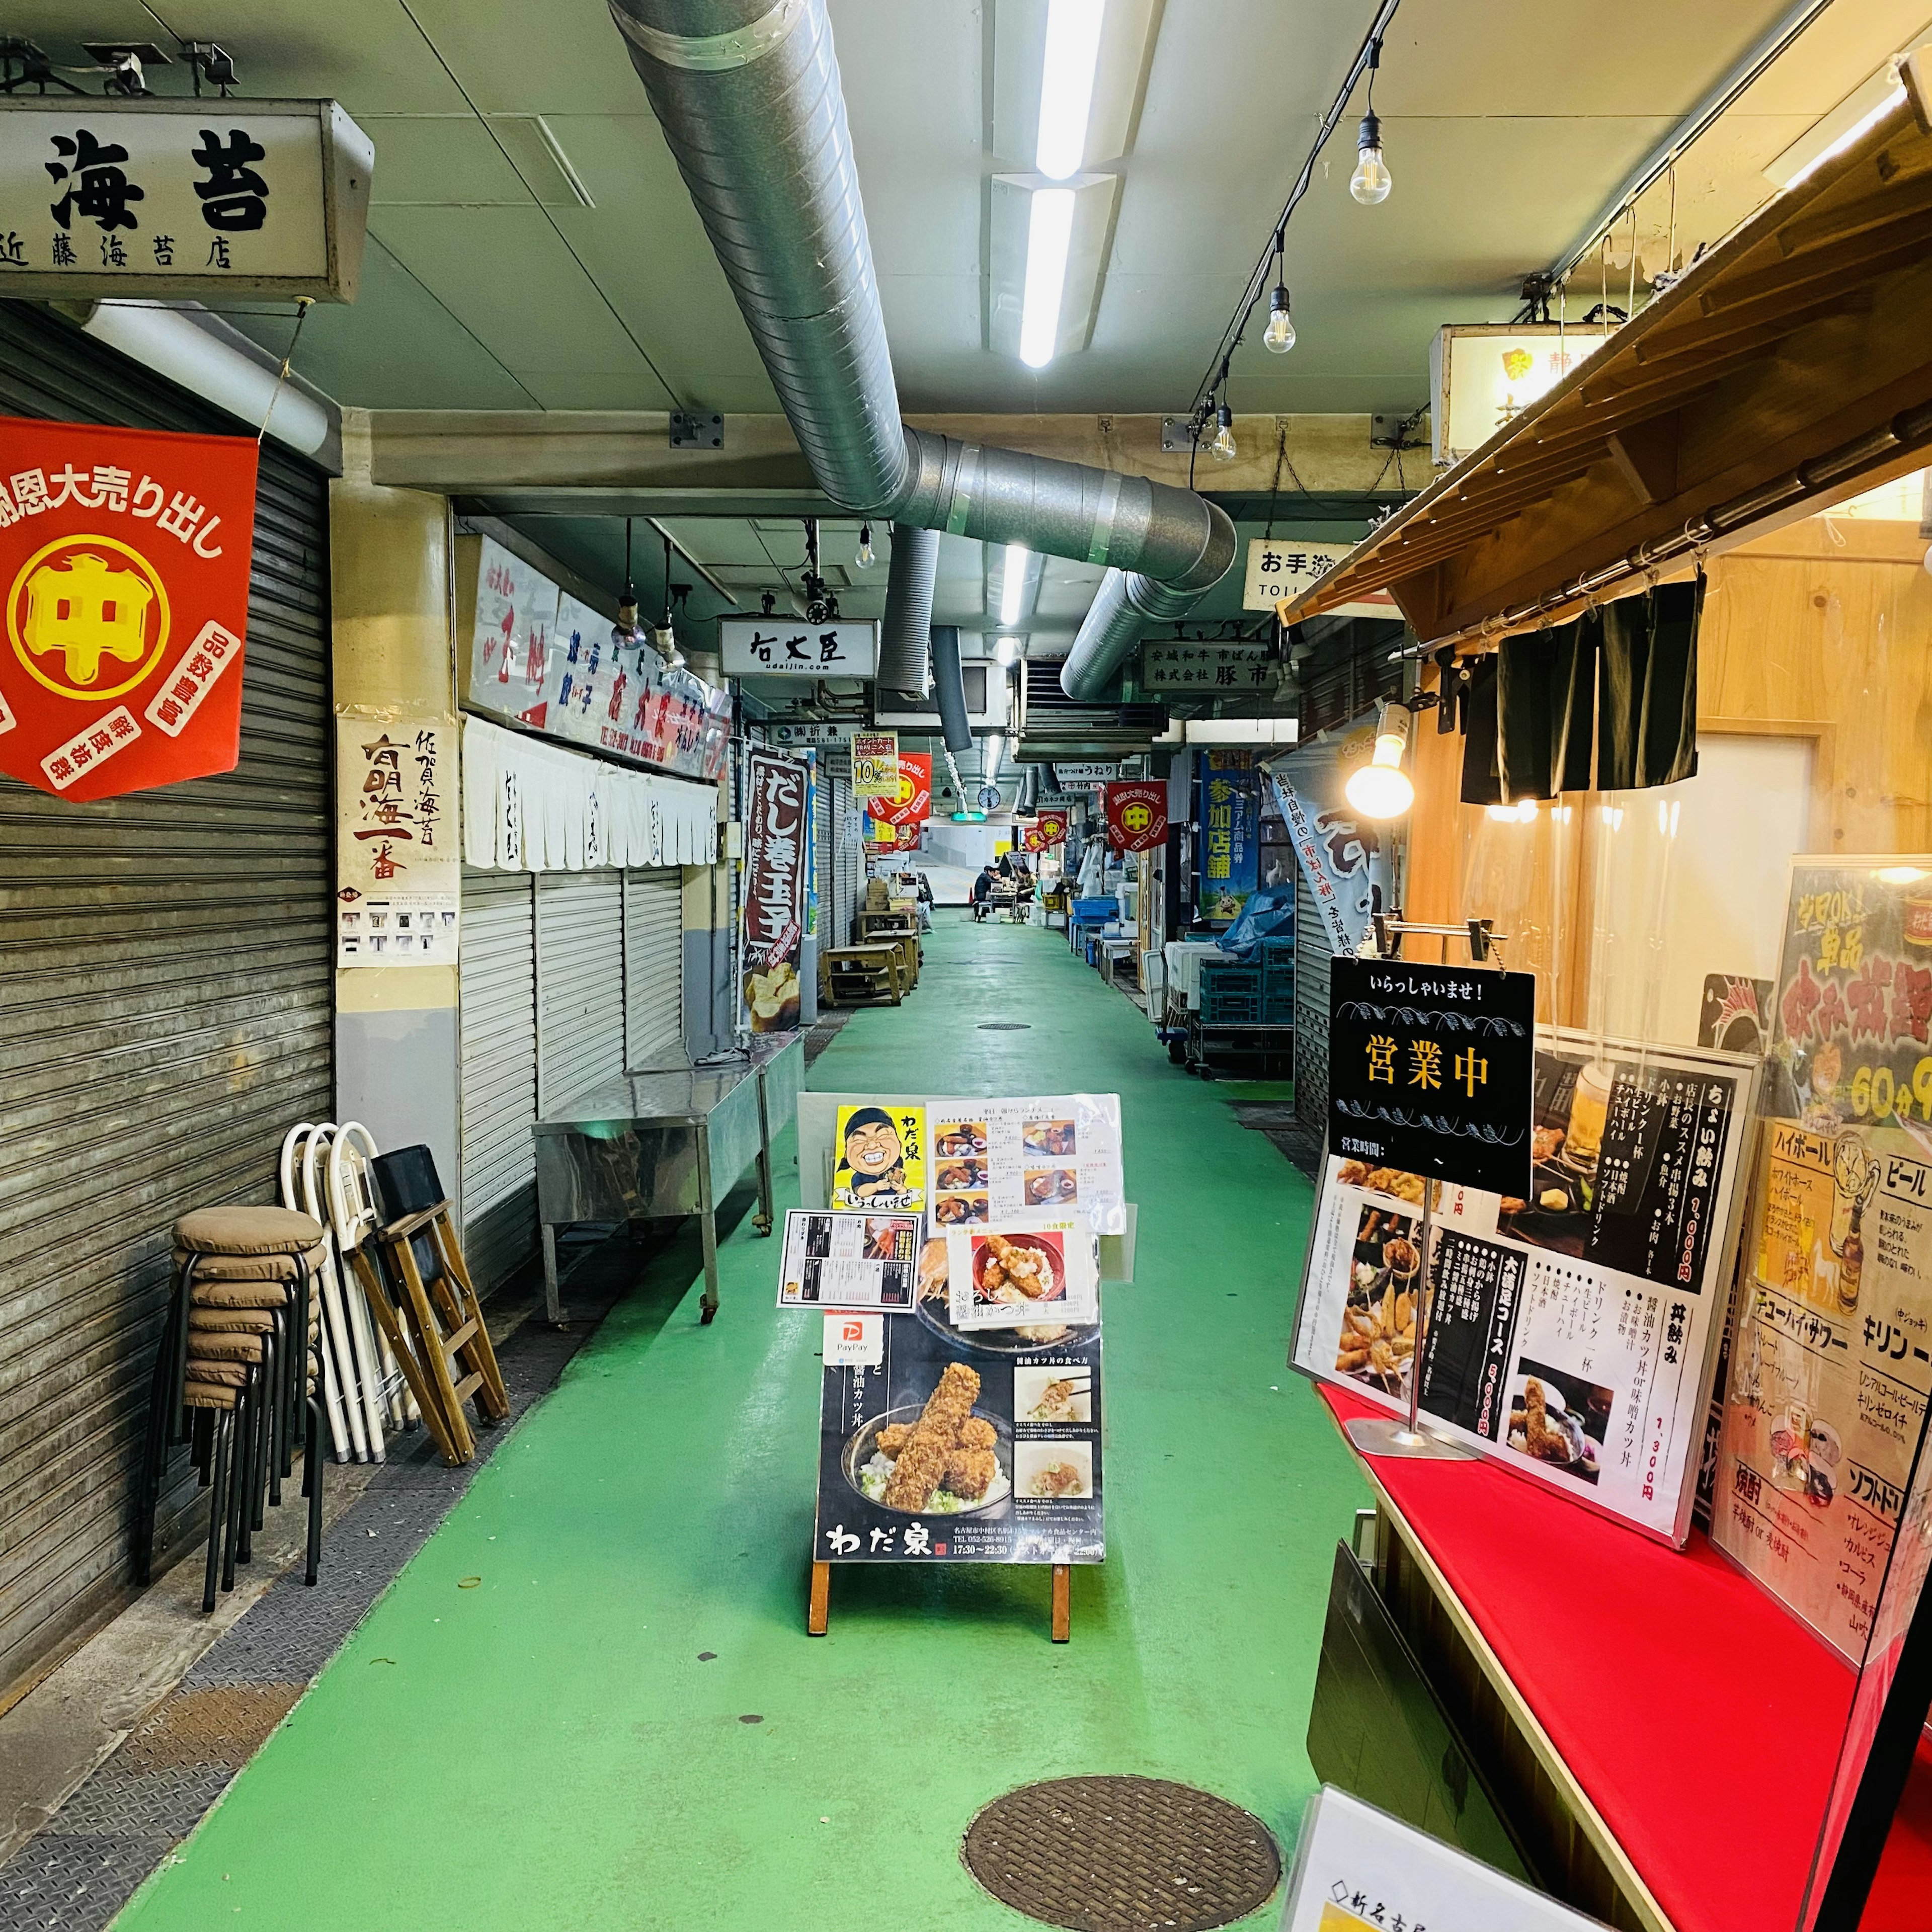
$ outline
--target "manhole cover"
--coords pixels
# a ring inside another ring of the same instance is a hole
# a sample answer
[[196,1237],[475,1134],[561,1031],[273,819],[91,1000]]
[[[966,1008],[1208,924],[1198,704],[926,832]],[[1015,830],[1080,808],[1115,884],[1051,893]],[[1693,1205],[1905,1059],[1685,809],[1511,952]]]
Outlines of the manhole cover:
[[980,1023],[978,1030],[1030,1030],[1031,1023],[1004,1022]]
[[962,1844],[962,1859],[976,1880],[1002,1903],[1043,1923],[1082,1932],[1192,1932],[1229,1924],[1258,1909],[1271,1896],[1281,1875],[1278,1852],[1268,1829],[1253,1816],[1210,1793],[1174,1783],[1136,1776],[1067,1778],[1024,1786],[992,1802],[973,1820]]

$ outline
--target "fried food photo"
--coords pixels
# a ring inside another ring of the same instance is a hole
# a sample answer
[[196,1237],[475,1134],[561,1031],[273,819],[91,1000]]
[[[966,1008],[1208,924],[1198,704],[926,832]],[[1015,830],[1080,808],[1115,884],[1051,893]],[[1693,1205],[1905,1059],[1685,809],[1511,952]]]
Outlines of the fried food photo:
[[1336,1364],[1336,1372],[1377,1384],[1390,1393],[1399,1393],[1414,1354],[1416,1336],[1417,1298],[1412,1292],[1398,1289],[1392,1278],[1380,1297],[1371,1297],[1364,1306],[1352,1301],[1346,1311]]
[[905,1513],[945,1514],[983,1508],[1000,1499],[1011,1487],[998,1458],[998,1433],[990,1420],[972,1413],[982,1388],[978,1372],[962,1363],[947,1365],[914,1420],[886,1422],[872,1436],[870,1455],[851,1474],[858,1488],[869,1500]]
[[988,1234],[981,1246],[976,1241],[975,1262],[979,1298],[1008,1303],[1024,1300],[1036,1301],[1057,1298],[1062,1292],[1052,1255],[1044,1245],[1028,1240],[1014,1240],[995,1233]]

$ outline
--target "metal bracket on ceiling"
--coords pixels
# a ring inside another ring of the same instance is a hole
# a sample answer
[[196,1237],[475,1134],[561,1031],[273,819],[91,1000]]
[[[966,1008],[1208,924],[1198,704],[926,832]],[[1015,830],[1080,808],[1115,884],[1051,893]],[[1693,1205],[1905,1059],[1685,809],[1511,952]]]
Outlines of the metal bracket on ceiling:
[[722,449],[724,446],[724,418],[722,414],[702,414],[674,411],[670,415],[669,442],[671,448],[701,448]]
[[1192,448],[1197,439],[1198,424],[1192,416],[1163,416],[1161,423],[1161,447],[1163,452],[1186,452]]

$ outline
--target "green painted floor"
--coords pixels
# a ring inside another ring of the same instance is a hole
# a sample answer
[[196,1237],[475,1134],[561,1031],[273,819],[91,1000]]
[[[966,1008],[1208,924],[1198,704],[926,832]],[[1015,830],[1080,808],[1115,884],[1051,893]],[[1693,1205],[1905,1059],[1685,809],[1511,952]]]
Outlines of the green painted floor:
[[[944,910],[920,988],[906,1006],[859,1013],[814,1069],[820,1088],[1000,1094],[1118,1090],[1124,1100],[1128,1193],[1141,1204],[1138,1280],[1106,1299],[1108,1562],[1073,1573],[1072,1644],[1050,1644],[1045,1570],[875,1568],[835,1570],[830,1636],[803,1634],[819,1397],[817,1322],[775,1310],[776,1250],[742,1221],[723,1250],[723,1313],[701,1329],[694,1284],[666,1322],[647,1291],[619,1306],[200,1830],[122,1914],[129,1932],[203,1932],[229,1924],[298,1932],[614,1932],[1023,1928],[1028,1922],[979,1891],[958,1861],[961,1834],[981,1804],[1022,1781],[1077,1773],[1143,1772],[1203,1785],[1258,1813],[1288,1850],[1313,1780],[1303,1744],[1334,1547],[1366,1493],[1311,1390],[1282,1366],[1310,1188],[1262,1135],[1243,1130],[1217,1093],[1172,1067],[1142,1017],[1044,931],[970,925]],[[797,1200],[790,1132],[779,1149],[780,1207]],[[993,1018],[1030,1021],[1029,1031],[977,1031]]]

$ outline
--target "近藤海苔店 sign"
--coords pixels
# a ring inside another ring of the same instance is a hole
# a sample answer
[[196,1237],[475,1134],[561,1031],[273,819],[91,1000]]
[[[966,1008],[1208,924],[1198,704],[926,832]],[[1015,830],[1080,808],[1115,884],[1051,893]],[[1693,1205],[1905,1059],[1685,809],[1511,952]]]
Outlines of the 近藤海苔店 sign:
[[233,770],[236,765],[258,461],[254,440],[0,418],[0,586],[4,586],[6,641],[0,647],[0,770],[44,791],[76,802],[98,800]]
[[746,757],[742,928],[742,997],[753,1032],[788,1030],[799,1024],[802,992],[798,971],[805,914],[805,842],[808,771],[804,763],[770,751],[754,748]]
[[1509,1196],[1526,1196],[1530,1188],[1535,982],[1532,974],[1336,955],[1330,962],[1329,1141],[1333,1154]]
[[817,625],[775,616],[769,618],[719,620],[719,638],[723,671],[728,676],[870,679],[876,674],[879,625],[842,620]]
[[0,114],[0,293],[57,298],[254,294],[352,302],[357,291],[374,156],[369,139],[332,100],[106,99],[14,94]]

